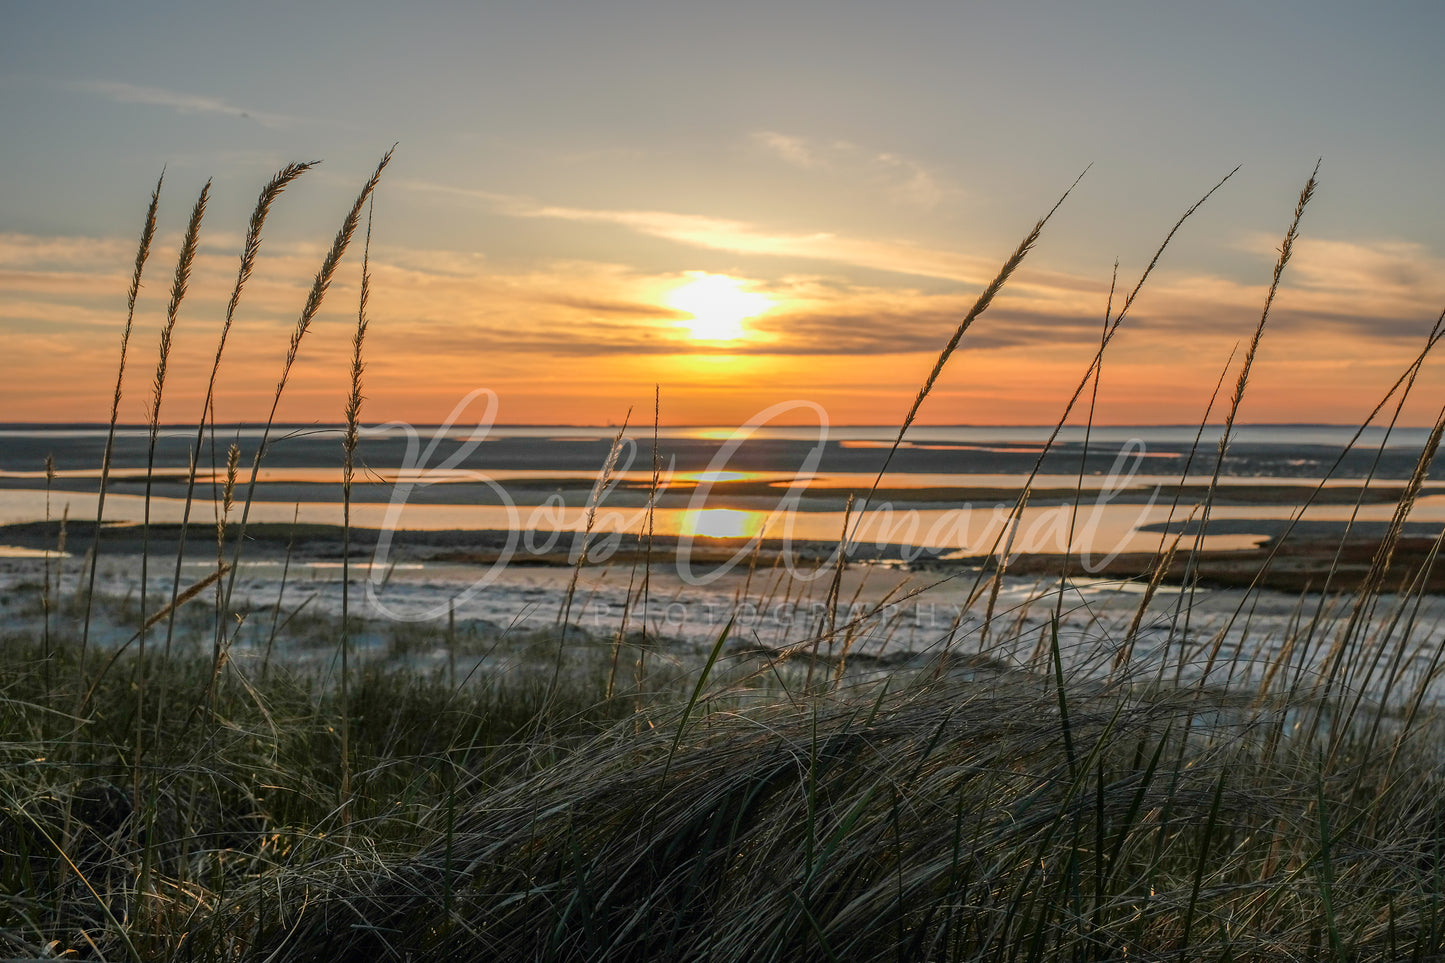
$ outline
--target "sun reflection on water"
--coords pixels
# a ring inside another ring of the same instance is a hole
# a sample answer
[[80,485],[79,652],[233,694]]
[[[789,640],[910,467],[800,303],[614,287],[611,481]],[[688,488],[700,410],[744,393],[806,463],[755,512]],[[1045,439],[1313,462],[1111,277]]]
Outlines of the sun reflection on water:
[[675,476],[679,481],[697,484],[746,480],[753,480],[759,473],[728,470],[681,471]]
[[687,510],[682,517],[681,534],[717,538],[749,538],[759,533],[766,519],[766,515],[760,512],[730,509]]

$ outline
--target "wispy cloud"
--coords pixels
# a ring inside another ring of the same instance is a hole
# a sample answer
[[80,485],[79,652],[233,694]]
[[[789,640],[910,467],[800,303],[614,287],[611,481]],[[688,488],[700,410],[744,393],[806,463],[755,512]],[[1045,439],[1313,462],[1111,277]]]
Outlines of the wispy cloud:
[[72,84],[76,89],[103,97],[116,103],[152,106],[167,108],[183,114],[215,114],[253,121],[265,127],[276,129],[295,125],[299,120],[290,116],[243,107],[216,97],[114,81],[79,81]]
[[[1314,292],[1373,292],[1381,298],[1391,300],[1424,298],[1433,302],[1445,294],[1445,259],[1432,254],[1420,243],[1387,240],[1341,241],[1305,236],[1298,241],[1296,257],[1290,265],[1290,284]],[[1273,255],[1275,241],[1258,234],[1246,240],[1242,246],[1247,250],[1262,255]]]
[[898,202],[926,210],[935,208],[964,192],[923,164],[898,152],[872,150],[844,140],[823,141],[772,131],[756,131],[751,136],[752,142],[790,166],[809,171],[827,171],[841,178],[860,182]]
[[739,254],[819,261],[907,275],[976,284],[985,281],[998,266],[996,260],[922,247],[904,241],[855,238],[830,232],[790,233],[773,231],[761,225],[733,219],[667,211],[598,209],[550,205],[506,194],[413,180],[402,182],[403,189],[468,197],[505,216],[561,220],[570,222],[612,224],[641,234],[701,248]]
[[804,169],[810,169],[820,166],[820,160],[806,139],[771,131],[759,131],[752,135],[752,140],[790,165]]
[[731,219],[658,211],[600,210],[553,206],[544,206],[518,212],[521,216],[613,224],[644,234],[698,247],[741,254],[822,261],[906,275],[951,280],[969,284],[980,283],[996,265],[988,259],[916,246],[903,241],[862,239],[826,232],[801,234],[772,232],[761,226]]

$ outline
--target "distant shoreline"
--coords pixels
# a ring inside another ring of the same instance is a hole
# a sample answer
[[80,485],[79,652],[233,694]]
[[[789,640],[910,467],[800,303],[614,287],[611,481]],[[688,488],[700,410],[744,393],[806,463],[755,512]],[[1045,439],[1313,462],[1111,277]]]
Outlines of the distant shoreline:
[[[1386,531],[1376,523],[1356,524],[1341,549],[1344,523],[1301,522],[1280,549],[1272,536],[1254,548],[1199,552],[1192,575],[1205,587],[1258,587],[1294,593],[1320,588],[1333,565],[1332,590],[1349,590],[1362,585]],[[392,562],[565,568],[575,566],[579,533],[561,532],[549,551],[530,552],[521,533],[498,530],[400,530],[390,548]],[[764,539],[754,548],[749,539],[695,536],[688,546],[688,564],[700,573],[733,561],[763,569],[782,560],[786,551],[798,564],[821,565],[835,560],[836,542]],[[257,523],[245,528],[252,561],[277,561],[290,550],[295,561],[336,562],[343,557],[342,527],[338,525]],[[1160,563],[1157,553],[1126,552],[1098,565],[1089,556],[1040,553],[1012,556],[1005,565],[1007,574],[1081,577],[1148,581]],[[999,567],[995,557],[897,544],[881,546],[864,542],[849,553],[850,564],[878,564],[923,571],[974,571]],[[613,538],[615,547],[602,558],[591,558],[586,564],[597,567],[641,565],[649,557],[655,567],[675,565],[684,538],[656,535],[650,547],[636,536],[593,533],[593,544]],[[1387,587],[1424,567],[1436,551],[1438,530],[1419,522],[1407,526],[1394,553]],[[38,552],[54,549],[59,535],[59,521],[0,525],[0,544]],[[138,556],[142,550],[140,525],[107,524],[100,545],[106,556]],[[179,525],[151,525],[148,548],[155,559],[175,556]],[[204,519],[189,528],[187,557],[196,560],[215,550],[214,526]],[[368,565],[381,533],[378,529],[352,528],[351,559],[357,566]],[[95,522],[72,521],[67,524],[67,553],[79,557],[90,550]],[[1186,577],[1186,551],[1192,544],[1192,533],[1187,530],[1162,582],[1179,585]],[[1445,595],[1445,567],[1432,567],[1425,591]],[[238,526],[233,522],[228,534],[227,552],[233,551]],[[1264,562],[1274,554],[1270,567],[1261,574]],[[1228,520],[1214,523],[1227,530]]]

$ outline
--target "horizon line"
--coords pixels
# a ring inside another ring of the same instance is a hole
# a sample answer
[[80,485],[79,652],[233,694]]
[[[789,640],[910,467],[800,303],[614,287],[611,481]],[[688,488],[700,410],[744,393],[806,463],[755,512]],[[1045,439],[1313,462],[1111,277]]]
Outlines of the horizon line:
[[[42,422],[38,421],[0,422],[0,431],[78,429],[89,430],[110,428],[110,422],[72,421]],[[914,423],[909,429],[946,428],[977,429],[1055,429],[1057,423],[940,423],[934,424]],[[489,427],[504,429],[520,428],[617,430],[623,426],[614,423],[604,424],[532,422],[496,423]],[[1362,426],[1349,422],[1236,422],[1233,428],[1312,428],[1357,429]],[[1078,429],[1143,428],[1201,428],[1200,422],[1118,423],[1070,424],[1061,427]],[[345,422],[276,422],[271,425],[272,430],[293,429],[345,429]],[[709,423],[661,424],[658,429],[711,429],[743,427],[737,424]],[[897,424],[831,423],[825,426],[830,429],[869,429],[897,431]],[[215,422],[213,428],[264,428],[264,421]],[[162,423],[157,430],[195,430],[195,422]],[[150,430],[148,423],[118,423],[114,426],[116,430]],[[441,428],[449,425],[437,422],[405,422],[415,428]],[[798,428],[817,427],[810,424],[770,424],[758,428]],[[1393,428],[1430,429],[1432,424],[1397,425]],[[654,427],[649,422],[627,426],[629,430],[646,430]],[[392,420],[359,426],[363,429],[398,423]],[[1202,428],[1224,428],[1224,422],[1205,422]],[[1387,426],[1367,426],[1382,430]]]

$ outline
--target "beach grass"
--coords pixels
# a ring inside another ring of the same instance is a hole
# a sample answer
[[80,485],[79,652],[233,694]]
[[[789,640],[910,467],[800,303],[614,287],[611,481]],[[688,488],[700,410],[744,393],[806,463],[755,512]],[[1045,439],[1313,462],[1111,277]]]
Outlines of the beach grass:
[[[880,610],[839,618],[845,550],[830,561],[829,618],[778,647],[736,647],[725,628],[706,645],[669,660],[647,630],[592,636],[567,623],[580,557],[554,630],[475,639],[454,623],[393,626],[386,659],[352,657],[364,625],[345,604],[339,619],[287,607],[290,638],[311,637],[321,659],[271,659],[284,606],[277,598],[264,657],[234,655],[233,591],[265,437],[246,477],[231,455],[213,574],[183,588],[178,565],[168,601],[98,596],[99,525],[78,591],[62,596],[46,563],[31,630],[1,637],[0,950],[6,957],[229,961],[380,960],[1427,960],[1445,958],[1445,721],[1432,697],[1445,666],[1445,635],[1420,617],[1436,553],[1397,553],[1445,427],[1438,423],[1363,576],[1329,597],[1301,595],[1298,615],[1262,664],[1187,629],[1218,472],[1315,179],[1311,176],[1295,207],[1259,322],[1240,367],[1193,545],[1181,532],[1140,569],[1140,606],[1126,631],[1064,636],[1063,588],[1069,561],[1044,560],[1059,588],[1041,629],[999,603],[1004,562],[969,572],[983,625],[952,624],[918,657],[886,664],[849,649]],[[271,412],[387,163],[386,154],[348,212],[291,335]],[[365,261],[337,469],[349,496],[362,401],[368,282]],[[1010,256],[944,349],[902,422],[900,444],[945,364],[1039,239],[1046,215]],[[1058,426],[1097,379],[1110,340],[1195,203],[1180,219],[1118,310],[1107,304],[1099,347]],[[261,194],[216,356],[216,366],[271,203],[310,163],[285,167]],[[1147,660],[1135,651],[1140,627],[1165,577],[1183,580],[1163,648]],[[1404,401],[1441,325],[1368,421]],[[159,420],[168,338],[184,288],[179,267],[156,380],[152,433]],[[137,645],[101,652],[99,621],[135,629]],[[157,187],[147,214],[129,305],[155,230]],[[1271,552],[1242,596],[1238,619],[1275,557]],[[232,498],[244,483],[238,523],[226,524]],[[165,646],[143,644],[162,619]],[[182,252],[194,251],[200,203]],[[445,651],[434,669],[417,655]],[[1013,508],[1021,516],[1032,475]]]

